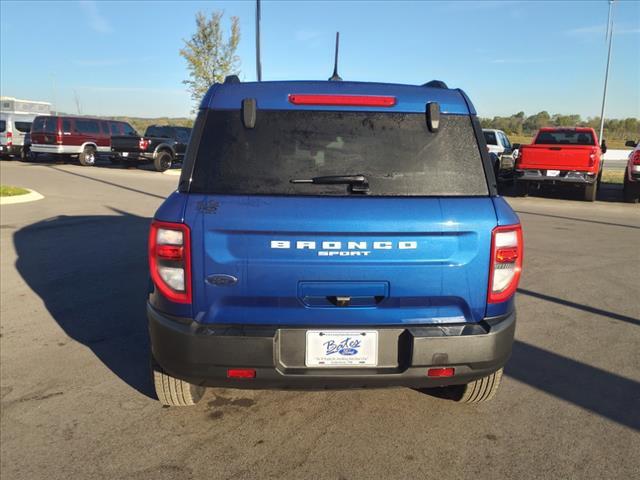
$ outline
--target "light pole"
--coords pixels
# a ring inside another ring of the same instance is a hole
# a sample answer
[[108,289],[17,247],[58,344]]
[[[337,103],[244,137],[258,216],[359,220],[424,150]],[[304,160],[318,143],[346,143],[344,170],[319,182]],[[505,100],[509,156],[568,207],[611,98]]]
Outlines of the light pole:
[[608,80],[610,63],[612,47],[613,31],[613,8],[614,0],[609,0],[609,10],[607,27],[608,39],[608,50],[606,66],[604,86],[602,105],[601,109],[600,122],[599,138],[602,143],[603,132],[604,128],[604,120]]
[[260,19],[261,15],[260,6],[260,0],[256,0],[256,61],[256,65],[257,81],[261,81],[262,77],[261,65],[260,50]]

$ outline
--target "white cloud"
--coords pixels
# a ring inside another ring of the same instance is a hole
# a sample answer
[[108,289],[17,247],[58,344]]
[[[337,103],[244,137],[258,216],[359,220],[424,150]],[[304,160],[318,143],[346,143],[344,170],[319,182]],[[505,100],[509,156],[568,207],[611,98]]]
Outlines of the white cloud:
[[186,90],[182,89],[158,88],[136,87],[124,87],[102,86],[78,86],[77,89],[92,92],[104,92],[127,93],[156,93],[174,95],[182,95],[188,93]]
[[495,64],[532,64],[550,62],[552,61],[552,59],[538,58],[533,58],[529,59],[523,58],[502,58],[490,60],[490,63]]
[[295,36],[298,41],[304,41],[302,42],[308,41],[315,40],[321,35],[320,32],[311,30],[298,30],[295,32]]
[[129,58],[108,58],[86,59],[76,59],[71,61],[75,66],[82,67],[106,67],[121,66],[134,63],[138,64],[150,61],[156,58],[152,56],[143,56],[135,59]]
[[113,30],[108,20],[103,16],[100,13],[96,2],[92,0],[80,0],[80,5],[86,16],[90,27],[95,31],[99,33],[112,33]]
[[[602,24],[598,25],[594,25],[575,28],[565,31],[565,34],[571,36],[601,35],[605,36],[606,30],[606,24]],[[614,25],[613,31],[615,35],[634,34],[640,33],[640,28],[635,26],[619,25]]]

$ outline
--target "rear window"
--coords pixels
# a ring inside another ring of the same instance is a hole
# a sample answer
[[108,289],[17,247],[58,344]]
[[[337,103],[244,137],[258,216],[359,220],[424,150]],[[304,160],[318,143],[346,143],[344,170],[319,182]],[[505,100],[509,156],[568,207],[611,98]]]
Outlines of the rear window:
[[175,137],[172,127],[162,126],[152,126],[147,128],[145,135],[147,137],[172,138]]
[[176,140],[182,143],[188,143],[190,137],[191,129],[189,128],[184,128],[180,127],[182,128],[175,128],[176,136]]
[[81,132],[79,133],[98,134],[100,130],[98,122],[93,120],[81,120],[77,119],[75,122],[77,131]]
[[17,130],[23,133],[28,133],[30,132],[32,123],[30,122],[25,122],[15,121],[15,126]]
[[120,125],[118,123],[114,122],[110,122],[110,134],[114,136],[120,135],[121,133]]
[[190,191],[199,193],[226,194],[309,195],[350,195],[346,185],[291,184],[290,180],[332,175],[365,175],[370,185],[370,194],[380,196],[484,196],[489,194],[482,162],[470,116],[441,115],[440,130],[434,134],[428,130],[424,114],[366,112],[292,111],[258,111],[256,126],[252,129],[243,128],[240,110],[210,110],[207,115],[197,152]]
[[484,132],[483,131],[485,140],[488,145],[497,145],[497,140],[495,132]]
[[31,130],[32,132],[51,133],[57,133],[57,123],[58,117],[36,117],[33,122]]
[[587,131],[563,130],[558,131],[544,131],[539,134],[536,139],[535,144],[556,144],[579,145],[595,145],[594,137],[591,132]]
[[137,136],[138,134],[135,130],[131,125],[127,123],[123,123],[122,125],[123,131],[123,135],[133,136]]
[[4,120],[0,120],[0,132],[5,132],[6,128],[6,121]]

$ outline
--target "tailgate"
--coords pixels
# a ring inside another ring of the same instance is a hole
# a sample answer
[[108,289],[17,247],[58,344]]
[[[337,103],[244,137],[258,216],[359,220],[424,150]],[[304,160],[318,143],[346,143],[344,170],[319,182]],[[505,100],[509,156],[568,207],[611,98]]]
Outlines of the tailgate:
[[596,148],[587,146],[551,145],[529,145],[522,147],[520,159],[518,165],[518,169],[534,169],[577,170],[584,171],[593,168]]
[[191,194],[186,208],[185,221],[192,228],[194,309],[199,322],[214,324],[321,325],[387,325],[477,322],[485,316],[491,232],[497,222],[491,198],[373,198],[205,196]]
[[117,152],[126,152],[139,151],[140,137],[136,136],[111,136],[111,150]]

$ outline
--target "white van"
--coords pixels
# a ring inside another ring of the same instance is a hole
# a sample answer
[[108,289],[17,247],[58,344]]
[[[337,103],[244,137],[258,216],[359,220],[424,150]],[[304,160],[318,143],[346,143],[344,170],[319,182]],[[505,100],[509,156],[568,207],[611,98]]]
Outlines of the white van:
[[1,111],[0,116],[0,153],[2,157],[11,156],[21,156],[24,144],[25,135],[30,132],[32,123],[36,115],[30,114],[6,113]]

